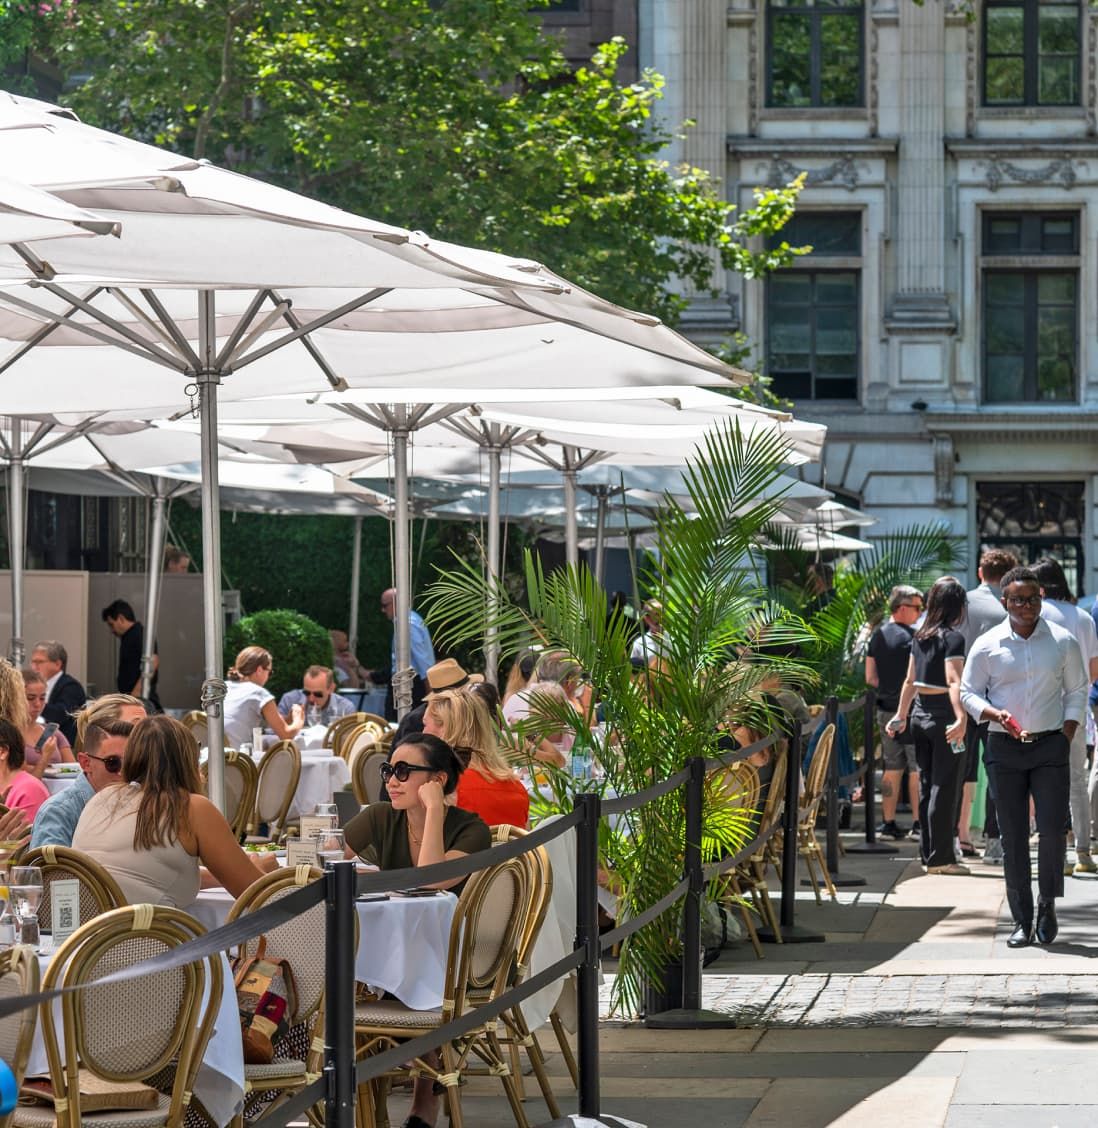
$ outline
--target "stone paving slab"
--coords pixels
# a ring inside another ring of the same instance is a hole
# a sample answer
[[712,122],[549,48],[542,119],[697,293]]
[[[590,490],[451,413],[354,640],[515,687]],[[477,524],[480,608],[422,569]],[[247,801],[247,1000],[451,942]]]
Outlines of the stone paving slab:
[[950,1108],[944,1128],[1094,1128],[1096,1111],[1094,1106],[1076,1105],[1058,1105],[1036,1109],[1031,1105],[1014,1105],[993,1104],[981,1106],[969,1105]]

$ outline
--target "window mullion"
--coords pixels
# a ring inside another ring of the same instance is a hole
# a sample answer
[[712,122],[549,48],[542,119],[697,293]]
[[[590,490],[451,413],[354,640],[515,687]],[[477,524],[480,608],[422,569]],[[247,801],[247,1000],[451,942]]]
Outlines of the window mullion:
[[815,107],[822,107],[821,50],[821,34],[819,14],[814,8],[809,15],[810,23],[810,95],[811,105]]
[[812,398],[814,400],[819,398],[817,383],[818,379],[817,328],[818,317],[817,302],[817,284],[818,276],[816,272],[812,272],[810,279],[809,307],[808,311],[810,331],[810,351],[809,355]]
[[1036,0],[1027,0],[1024,10],[1023,34],[1024,38],[1023,48],[1024,54],[1024,101],[1026,106],[1036,106],[1038,102],[1038,69],[1039,47],[1038,35],[1039,27],[1038,9]]
[[1025,326],[1024,343],[1024,379],[1025,397],[1027,402],[1034,403],[1038,401],[1038,322],[1037,309],[1038,275],[1033,271],[1027,271],[1024,277],[1024,306],[1023,317]]

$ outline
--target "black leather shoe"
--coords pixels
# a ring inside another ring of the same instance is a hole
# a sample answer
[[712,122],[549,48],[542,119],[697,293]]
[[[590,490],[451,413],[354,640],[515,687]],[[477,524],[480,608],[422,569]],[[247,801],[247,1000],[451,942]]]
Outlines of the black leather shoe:
[[1011,948],[1020,948],[1032,945],[1032,926],[1027,924],[1016,924],[1007,941],[1007,946]]
[[1058,924],[1053,903],[1039,904],[1037,909],[1036,930],[1036,940],[1042,944],[1051,944],[1056,938],[1058,931]]

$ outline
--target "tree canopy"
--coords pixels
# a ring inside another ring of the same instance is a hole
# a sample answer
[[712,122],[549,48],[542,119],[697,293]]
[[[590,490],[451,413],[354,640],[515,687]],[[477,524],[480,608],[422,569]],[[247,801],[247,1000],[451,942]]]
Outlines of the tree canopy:
[[791,260],[790,248],[749,251],[746,239],[777,230],[792,211],[796,189],[761,193],[758,207],[736,215],[707,171],[670,165],[661,157],[673,135],[654,115],[664,80],[650,71],[630,85],[617,79],[624,44],[617,40],[599,47],[588,65],[573,71],[536,13],[548,0],[137,0],[53,0],[39,5],[9,5],[24,26],[28,7],[35,18],[38,50],[66,76],[69,102],[84,120],[268,179],[353,211],[450,240],[534,258],[607,298],[674,322],[685,303],[681,290],[715,291],[712,250],[717,249],[724,266],[754,277]]

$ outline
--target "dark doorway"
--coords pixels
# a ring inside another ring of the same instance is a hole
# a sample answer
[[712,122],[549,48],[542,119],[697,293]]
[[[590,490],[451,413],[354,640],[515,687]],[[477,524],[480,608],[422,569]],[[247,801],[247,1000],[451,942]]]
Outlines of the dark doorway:
[[981,553],[985,548],[998,547],[1012,551],[1022,564],[1031,564],[1043,556],[1053,557],[1063,565],[1070,589],[1078,595],[1084,594],[1086,572],[1083,548],[1084,483],[1080,481],[1057,482],[1044,481],[1031,483],[977,482],[977,521]]

